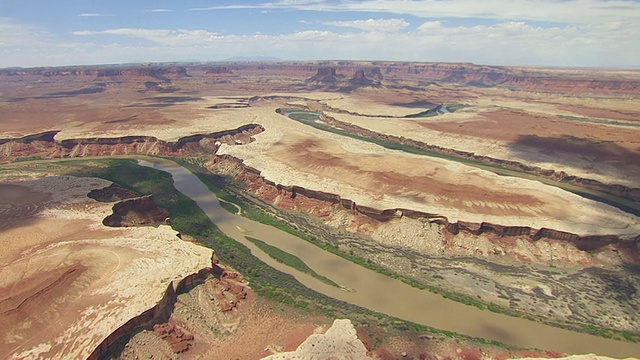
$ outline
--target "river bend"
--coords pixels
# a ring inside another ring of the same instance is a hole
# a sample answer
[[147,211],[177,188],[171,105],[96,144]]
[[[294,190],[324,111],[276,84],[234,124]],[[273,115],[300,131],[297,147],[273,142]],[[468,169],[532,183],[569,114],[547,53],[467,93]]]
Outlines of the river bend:
[[[305,286],[334,298],[405,320],[476,337],[486,338],[522,347],[555,350],[571,354],[584,354],[589,353],[617,357],[627,357],[640,355],[640,344],[624,342],[558,328],[536,322],[483,310],[444,298],[440,295],[416,288],[353,263],[288,233],[228,212],[222,208],[216,196],[195,175],[176,163],[165,159],[144,157],[140,164],[170,173],[173,177],[175,189],[194,200],[213,222],[227,235],[248,247],[255,256],[272,267],[292,275]],[[353,291],[349,292],[329,285],[274,260],[246,239],[245,236],[255,237],[298,257],[316,272]]]

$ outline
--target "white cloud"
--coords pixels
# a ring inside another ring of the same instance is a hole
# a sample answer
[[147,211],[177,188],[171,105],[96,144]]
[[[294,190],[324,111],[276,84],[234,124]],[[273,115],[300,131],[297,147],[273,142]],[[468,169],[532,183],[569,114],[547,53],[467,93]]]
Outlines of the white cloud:
[[109,14],[91,13],[82,13],[77,15],[79,17],[109,17],[114,15]]
[[424,23],[418,27],[418,31],[422,32],[435,31],[440,30],[442,26],[443,22],[441,21],[430,21]]
[[162,29],[123,28],[110,29],[99,31],[76,31],[72,34],[82,36],[101,35],[119,35],[134,38],[144,39],[153,42],[164,45],[179,46],[186,46],[206,44],[221,38],[220,34],[203,30],[190,30],[180,29],[176,30]]
[[37,41],[45,35],[46,35],[36,27],[31,25],[19,23],[12,19],[0,17],[0,47],[4,47],[25,44],[29,44]]
[[[68,64],[73,57],[79,52],[85,51],[90,45],[86,43],[68,41],[56,37],[42,28],[31,24],[20,23],[10,18],[4,18],[0,17],[0,67],[15,66],[56,65]],[[63,58],[62,62],[51,58],[56,56]]]
[[[331,59],[474,62],[479,64],[514,65],[605,66],[638,67],[640,28],[640,3],[622,0],[516,0],[508,1],[488,0],[480,2],[475,0],[363,0],[359,1],[317,0],[277,0],[248,5],[240,4],[208,8],[251,8],[263,11],[291,9],[331,11],[367,12],[361,20],[339,21],[320,21],[306,13],[306,20],[290,20],[299,29],[280,34],[224,35],[205,29],[154,29],[122,26],[100,30],[79,29],[70,34],[52,34],[43,28],[0,17],[0,66],[23,66],[142,61],[218,60],[236,56],[266,55],[295,60]],[[402,15],[424,17],[423,22],[411,27]],[[160,8],[147,10],[151,12],[167,12]],[[477,26],[477,19],[491,19]],[[372,12],[381,16],[368,19]]]
[[366,31],[386,32],[388,33],[397,32],[409,26],[411,24],[403,19],[394,18],[392,19],[371,19],[366,20],[344,21],[331,21],[321,22],[325,25],[354,28]]
[[149,9],[145,11],[147,12],[156,13],[161,13],[172,12],[174,11],[169,9],[163,8],[157,8],[153,9]]
[[312,7],[312,10],[322,10],[322,6],[325,4],[326,0],[283,0],[275,2],[268,2],[260,4],[243,4],[221,5],[217,5],[205,7],[192,8],[188,10],[195,11],[224,10],[225,9],[250,9],[263,8],[267,9],[290,8],[296,9],[301,7],[306,9],[306,7]]
[[457,0],[453,1],[433,0],[372,0],[350,1],[320,0],[312,1],[281,0],[254,4],[241,4],[191,9],[196,10],[242,9],[250,8],[269,9],[290,9],[314,11],[353,12],[373,12],[410,15],[427,18],[477,18],[510,21],[516,20],[554,22],[572,24],[591,24],[604,22],[618,18],[637,19],[640,15],[640,3],[629,0],[487,0],[480,1],[474,0]]
[[[128,49],[136,54],[149,54],[150,59],[156,61],[172,61],[188,59],[217,60],[235,56],[269,55],[291,60],[335,59],[474,62],[480,64],[505,65],[605,66],[636,66],[640,53],[637,44],[638,25],[622,24],[633,27],[625,29],[621,39],[619,26],[613,26],[606,31],[598,27],[557,26],[551,27],[536,26],[520,21],[506,21],[491,25],[461,26],[449,26],[444,21],[431,21],[421,24],[415,31],[393,32],[367,31],[351,33],[342,33],[319,30],[300,31],[276,35],[258,33],[251,35],[223,35],[203,30],[142,29],[122,28],[99,31],[77,31],[75,35],[117,35],[148,40],[153,43]],[[120,55],[126,58],[109,62],[136,61],[123,50]],[[104,55],[114,57],[117,52]],[[117,49],[125,49],[123,44]]]

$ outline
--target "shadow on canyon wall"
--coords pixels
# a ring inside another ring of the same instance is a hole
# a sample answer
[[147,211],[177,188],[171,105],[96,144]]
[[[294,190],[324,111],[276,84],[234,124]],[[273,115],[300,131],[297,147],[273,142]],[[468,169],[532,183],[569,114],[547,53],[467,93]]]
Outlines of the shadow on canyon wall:
[[19,97],[7,99],[8,102],[21,102],[30,99],[35,99],[39,100],[48,99],[67,98],[74,97],[79,95],[83,95],[96,94],[106,91],[106,88],[103,86],[96,86],[94,87],[84,88],[76,90],[50,93],[45,95],[32,97]]
[[204,100],[204,99],[200,97],[184,96],[161,96],[159,97],[151,97],[144,100],[146,100],[155,101],[161,103],[178,103],[187,102],[200,101]]
[[[33,225],[40,221],[37,215],[40,211],[40,208],[32,213],[17,218],[13,218],[5,220],[4,215],[2,220],[0,220],[0,235],[10,230],[26,227]],[[5,204],[0,204],[1,205]]]
[[[534,135],[521,135],[516,142],[510,145],[510,150],[515,152],[524,159],[530,157],[527,152],[522,150],[522,146],[537,149],[540,154],[553,155],[560,153],[575,155],[595,161],[604,161],[618,163],[627,165],[631,164],[640,166],[640,152],[630,150],[612,142],[601,141],[597,141],[566,135],[558,137],[545,137]],[[576,165],[570,161],[562,158],[555,159],[560,162],[564,162],[568,165]]]
[[183,96],[161,96],[157,97],[151,97],[143,99],[151,103],[136,103],[129,105],[123,106],[123,108],[160,108],[174,106],[172,105],[183,103],[201,101],[205,99],[201,98],[202,97]]

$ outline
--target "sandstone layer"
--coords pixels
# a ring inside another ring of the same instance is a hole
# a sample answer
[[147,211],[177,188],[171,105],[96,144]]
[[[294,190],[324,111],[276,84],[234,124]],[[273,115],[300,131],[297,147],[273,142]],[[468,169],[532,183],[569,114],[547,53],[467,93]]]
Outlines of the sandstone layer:
[[356,334],[356,330],[348,319],[336,319],[331,327],[323,334],[315,334],[310,336],[293,352],[275,354],[263,358],[263,360],[282,360],[305,359],[339,359],[350,360],[371,359],[367,354],[367,350]]
[[246,165],[257,170],[268,180],[284,186],[297,186],[350,199],[359,205],[376,209],[408,209],[447,217],[451,221],[487,222],[508,226],[525,226],[536,229],[549,228],[581,235],[596,235],[615,234],[633,238],[640,232],[640,223],[638,218],[606,205],[592,201],[539,182],[512,177],[504,177],[455,162],[404,153],[334,134],[328,133],[285,119],[266,106],[252,109],[254,116],[260,119],[265,129],[253,143],[242,146],[222,146],[217,153],[242,159]]

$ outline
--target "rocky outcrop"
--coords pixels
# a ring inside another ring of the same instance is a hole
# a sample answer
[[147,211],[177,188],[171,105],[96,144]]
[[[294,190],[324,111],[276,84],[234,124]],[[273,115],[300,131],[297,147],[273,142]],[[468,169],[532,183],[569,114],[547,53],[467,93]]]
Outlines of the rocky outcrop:
[[53,142],[55,136],[59,131],[56,130],[52,131],[48,131],[40,133],[28,135],[20,138],[10,139],[12,138],[6,139],[0,139],[0,145],[2,145],[10,142],[14,142],[18,144],[30,144],[39,142],[44,143]]
[[[354,215],[362,216],[376,222],[385,222],[403,217],[415,219],[421,219],[433,224],[441,225],[445,231],[452,235],[463,232],[475,235],[488,234],[500,237],[525,237],[532,241],[537,241],[541,239],[550,239],[573,243],[580,250],[595,250],[607,245],[616,244],[624,247],[628,245],[640,243],[640,234],[632,238],[621,238],[615,235],[581,235],[545,228],[537,229],[525,226],[507,226],[484,222],[478,223],[461,221],[451,222],[445,216],[401,208],[389,209],[377,209],[365,206],[361,206],[349,199],[342,198],[338,195],[308,189],[297,186],[283,186],[263,178],[258,171],[243,164],[241,160],[227,155],[217,156],[210,168],[215,172],[219,169],[227,169],[236,168],[234,172],[226,171],[227,175],[232,174],[235,180],[245,183],[248,190],[255,193],[262,198],[271,202],[278,201],[275,205],[290,210],[294,209],[306,212],[321,219],[321,213],[317,212],[317,208],[330,208],[334,206],[350,211]],[[311,203],[311,206],[305,206],[304,203]],[[322,202],[324,207],[317,203]],[[287,198],[292,200],[283,200]]]
[[366,77],[364,70],[360,69],[355,72],[351,79],[349,79],[349,83],[354,84],[352,85],[367,86],[371,86],[375,83],[370,79]]
[[175,324],[171,323],[164,323],[162,324],[157,324],[153,326],[153,330],[156,335],[160,338],[168,342],[175,354],[176,353],[182,353],[187,351],[191,347],[191,343],[194,339],[193,335],[185,332],[185,331]]
[[234,74],[231,68],[224,66],[217,66],[213,67],[210,67],[205,69],[205,74],[209,75],[222,76],[229,76]]
[[319,67],[315,75],[307,79],[306,83],[310,85],[314,85],[314,89],[336,90],[342,92],[350,92],[359,88],[366,87],[377,87],[381,85],[382,75],[379,68],[359,68],[354,70],[352,77],[347,79],[344,75],[338,73],[336,67]]
[[356,330],[349,319],[336,319],[330,328],[323,334],[311,334],[295,351],[284,353],[273,354],[262,359],[265,360],[274,360],[279,359],[283,360],[304,359],[341,359],[350,360],[373,359],[367,355],[367,350],[362,341],[358,338]]
[[[240,283],[244,281],[239,273],[221,266],[213,253],[210,261],[212,266],[202,269],[196,273],[191,274],[180,280],[173,281],[169,284],[160,301],[153,307],[131,319],[111,333],[96,347],[88,358],[90,360],[106,359],[120,345],[136,333],[142,330],[153,330],[163,336],[170,344],[176,353],[188,350],[192,336],[170,322],[170,317],[177,300],[177,296],[200,284],[216,283],[210,286],[216,286],[220,288],[216,293],[216,300],[218,292],[223,296],[232,297],[239,300],[246,299],[248,288]],[[232,295],[224,295],[228,293]]]
[[17,138],[0,139],[0,163],[18,159],[38,157],[47,159],[76,157],[97,156],[131,155],[135,154],[146,155],[154,155],[177,156],[201,154],[214,154],[222,143],[233,145],[249,143],[253,141],[252,136],[265,131],[261,125],[250,124],[235,129],[206,134],[200,134],[184,137],[175,142],[168,142],[149,136],[132,136],[109,138],[86,138],[68,139],[59,141],[55,140],[55,135],[60,131],[53,131]]
[[117,329],[104,339],[94,350],[88,358],[88,360],[95,360],[108,358],[112,348],[122,341],[127,339],[139,330],[147,328],[152,328],[154,324],[166,323],[174,307],[178,294],[195,285],[202,282],[214,274],[215,267],[220,267],[214,264],[214,268],[206,268],[188,276],[179,281],[172,281],[168,286],[161,300],[153,307],[145,311],[139,315],[131,319]]
[[331,84],[335,84],[339,79],[343,77],[338,75],[335,67],[321,67],[317,69],[317,73],[313,76],[308,79],[307,78],[307,82],[312,83]]
[[132,198],[121,201],[113,205],[113,214],[106,217],[103,221],[104,226],[117,227],[146,226],[150,225],[152,226],[169,223],[170,211],[158,207],[154,200],[153,195]]

